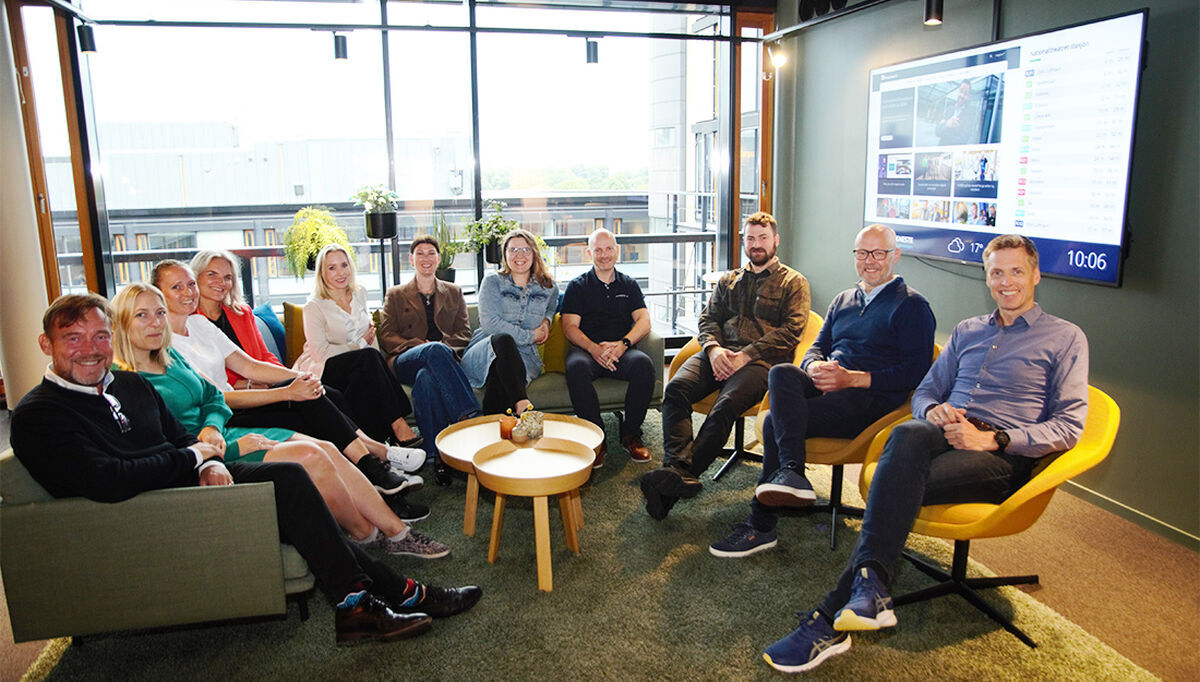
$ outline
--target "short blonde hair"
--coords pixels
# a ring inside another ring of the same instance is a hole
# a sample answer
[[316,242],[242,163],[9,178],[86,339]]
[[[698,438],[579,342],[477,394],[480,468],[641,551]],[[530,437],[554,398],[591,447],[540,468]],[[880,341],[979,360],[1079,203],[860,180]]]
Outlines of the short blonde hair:
[[531,250],[532,263],[531,270],[531,278],[544,288],[554,287],[555,283],[548,270],[541,255],[537,239],[531,232],[518,228],[511,231],[504,236],[501,243],[501,258],[500,273],[511,276],[511,271],[507,262],[507,247],[510,241],[516,238],[524,239]]
[[[143,282],[135,282],[127,285],[114,296],[111,302],[114,320],[113,341],[114,361],[121,370],[136,371],[143,368],[137,366],[135,353],[129,336],[128,329],[132,322],[138,296],[144,293],[150,293],[166,308],[165,298],[160,289],[153,285]],[[159,349],[150,351],[150,360],[165,367],[170,364],[171,360],[168,350],[171,340],[170,324],[165,324],[163,331],[163,343]]]
[[316,279],[313,296],[318,299],[333,299],[324,279],[324,272],[325,262],[329,254],[336,251],[344,254],[349,264],[350,276],[348,287],[351,292],[357,291],[358,287],[356,280],[356,256],[342,245],[331,243],[322,248],[315,260]]
[[209,267],[213,260],[222,259],[229,263],[233,275],[232,286],[222,302],[234,311],[238,315],[242,315],[245,302],[242,296],[239,274],[242,260],[228,250],[201,250],[190,260],[190,266],[197,279],[205,269]]

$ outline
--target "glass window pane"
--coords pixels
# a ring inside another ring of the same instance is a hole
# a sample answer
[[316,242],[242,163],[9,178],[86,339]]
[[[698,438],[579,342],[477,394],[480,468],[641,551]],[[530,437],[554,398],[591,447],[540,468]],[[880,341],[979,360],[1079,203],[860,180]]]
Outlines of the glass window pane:
[[380,18],[378,2],[314,2],[310,0],[285,1],[281,0],[80,0],[77,2],[88,16],[99,20],[217,21],[234,22],[294,23],[378,23]]

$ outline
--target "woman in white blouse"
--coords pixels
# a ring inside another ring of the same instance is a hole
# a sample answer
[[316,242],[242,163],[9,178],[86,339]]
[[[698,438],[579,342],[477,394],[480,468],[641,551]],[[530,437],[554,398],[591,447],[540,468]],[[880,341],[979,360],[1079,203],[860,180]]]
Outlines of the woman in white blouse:
[[[400,382],[389,368],[377,344],[374,324],[366,303],[366,289],[356,284],[354,258],[342,245],[330,244],[320,251],[316,259],[317,276],[314,289],[304,307],[305,354],[311,361],[303,368],[310,369],[325,384],[342,391],[349,409],[349,413],[367,434],[390,433],[403,445],[411,445],[417,441],[404,418],[413,410]],[[422,434],[426,438],[433,438],[438,434]]]

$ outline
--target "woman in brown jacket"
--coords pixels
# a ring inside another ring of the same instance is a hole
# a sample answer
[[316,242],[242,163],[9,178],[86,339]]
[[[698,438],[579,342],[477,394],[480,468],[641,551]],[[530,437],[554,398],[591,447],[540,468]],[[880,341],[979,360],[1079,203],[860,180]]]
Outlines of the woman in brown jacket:
[[[423,235],[415,238],[410,245],[410,262],[416,274],[410,282],[388,289],[381,317],[380,345],[399,380],[412,386],[412,400],[427,456],[437,462],[436,436],[448,425],[481,414],[480,405],[470,384],[460,368],[457,355],[465,348],[471,336],[464,297],[457,285],[436,279],[435,272],[440,260],[440,245],[433,236]],[[439,465],[439,482],[444,481],[443,468]]]

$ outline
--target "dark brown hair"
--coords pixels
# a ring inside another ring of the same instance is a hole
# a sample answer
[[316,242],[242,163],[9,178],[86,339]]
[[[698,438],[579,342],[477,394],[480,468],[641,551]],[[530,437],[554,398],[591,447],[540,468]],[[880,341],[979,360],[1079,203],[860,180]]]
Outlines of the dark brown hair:
[[440,256],[440,244],[434,236],[426,234],[422,234],[415,237],[410,244],[410,254],[414,253],[416,248],[421,244],[429,244],[433,246]]
[[43,331],[48,337],[52,330],[70,326],[76,323],[93,308],[100,309],[104,314],[111,326],[113,317],[107,300],[98,294],[89,292],[84,294],[66,294],[59,297],[48,307],[42,318]]

